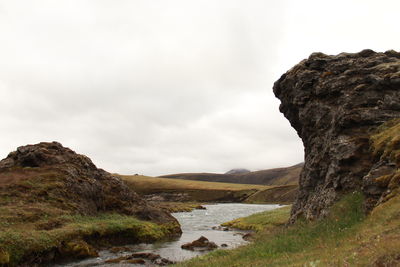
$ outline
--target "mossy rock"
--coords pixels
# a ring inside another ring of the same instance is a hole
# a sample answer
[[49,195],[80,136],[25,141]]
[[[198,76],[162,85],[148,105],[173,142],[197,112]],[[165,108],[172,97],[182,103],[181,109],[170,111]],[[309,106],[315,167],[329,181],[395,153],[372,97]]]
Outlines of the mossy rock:
[[97,257],[98,255],[97,251],[90,245],[84,241],[82,240],[73,240],[75,241],[70,241],[65,243],[59,250],[59,251],[63,257],[70,257],[72,256],[78,258]]
[[8,264],[10,261],[10,257],[9,253],[1,248],[0,249],[0,264]]

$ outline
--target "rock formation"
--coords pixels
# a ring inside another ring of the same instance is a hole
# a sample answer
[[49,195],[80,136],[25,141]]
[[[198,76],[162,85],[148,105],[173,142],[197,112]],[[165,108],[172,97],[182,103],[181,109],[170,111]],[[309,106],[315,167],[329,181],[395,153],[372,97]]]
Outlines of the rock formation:
[[371,137],[379,126],[385,122],[400,117],[400,53],[391,50],[384,53],[377,53],[371,50],[364,50],[358,53],[344,53],[334,56],[329,56],[322,53],[313,53],[309,58],[302,61],[282,76],[274,85],[274,93],[281,101],[280,110],[290,122],[303,141],[305,152],[305,163],[300,178],[300,191],[292,210],[291,222],[295,221],[300,215],[310,219],[314,219],[327,214],[329,206],[333,204],[341,195],[356,190],[363,190],[366,196],[366,206],[369,210],[377,203],[387,188],[378,185],[374,182],[376,178],[394,171],[396,165],[389,160],[380,158],[372,153],[371,142]]
[[[114,212],[129,215],[134,215],[139,218],[156,222],[177,222],[169,213],[151,206],[133,191],[120,179],[103,170],[96,167],[88,157],[80,155],[56,142],[48,143],[43,142],[35,145],[20,146],[16,151],[12,152],[4,159],[0,161],[0,193],[6,197],[11,193],[13,198],[17,197],[21,201],[26,201],[32,203],[52,203],[53,206],[65,211],[69,211],[85,215],[95,215],[100,212]],[[28,185],[19,183],[17,181],[29,181]]]

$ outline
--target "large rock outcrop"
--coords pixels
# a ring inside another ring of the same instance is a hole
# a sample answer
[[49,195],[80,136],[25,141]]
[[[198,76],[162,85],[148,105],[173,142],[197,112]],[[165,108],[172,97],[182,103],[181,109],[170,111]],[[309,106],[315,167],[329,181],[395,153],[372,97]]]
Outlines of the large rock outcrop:
[[175,219],[167,212],[150,205],[133,191],[120,179],[103,170],[96,167],[88,157],[80,155],[56,142],[49,143],[43,142],[38,144],[19,147],[16,151],[12,152],[4,159],[0,161],[0,195],[5,199],[17,199],[19,203],[45,203],[62,211],[84,215],[95,215],[102,212],[118,213],[128,215],[133,215],[141,219],[164,223],[177,223]]
[[380,157],[372,152],[371,137],[379,126],[385,122],[400,117],[400,53],[391,50],[384,53],[377,53],[371,50],[364,50],[355,54],[344,53],[334,56],[329,56],[322,53],[314,53],[287,72],[274,85],[274,93],[281,101],[280,110],[290,122],[302,139],[305,150],[305,163],[300,178],[300,191],[292,210],[292,222],[301,215],[309,219],[314,219],[327,214],[330,206],[343,194],[356,190],[363,190],[366,196],[366,208],[370,209],[386,194],[387,188],[376,183],[377,178],[392,173],[396,168],[396,164],[389,159]]

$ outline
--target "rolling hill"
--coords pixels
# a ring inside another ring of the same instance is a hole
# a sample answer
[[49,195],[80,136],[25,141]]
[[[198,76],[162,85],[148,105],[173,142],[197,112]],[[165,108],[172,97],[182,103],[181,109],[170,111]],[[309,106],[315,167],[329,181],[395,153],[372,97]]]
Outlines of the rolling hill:
[[303,166],[303,163],[292,166],[284,168],[278,168],[249,172],[233,174],[225,173],[227,174],[205,173],[186,173],[165,175],[159,177],[166,178],[177,179],[192,180],[214,182],[234,183],[243,184],[275,185],[289,185],[298,184],[299,176]]

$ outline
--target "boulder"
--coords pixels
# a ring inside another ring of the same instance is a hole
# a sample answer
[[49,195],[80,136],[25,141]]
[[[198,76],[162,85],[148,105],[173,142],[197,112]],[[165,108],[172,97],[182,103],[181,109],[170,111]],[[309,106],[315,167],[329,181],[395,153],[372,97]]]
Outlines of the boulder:
[[185,244],[181,246],[182,249],[191,250],[212,250],[218,248],[218,244],[217,246],[214,242],[210,242],[206,237],[202,236],[200,238],[192,242],[188,243]]

